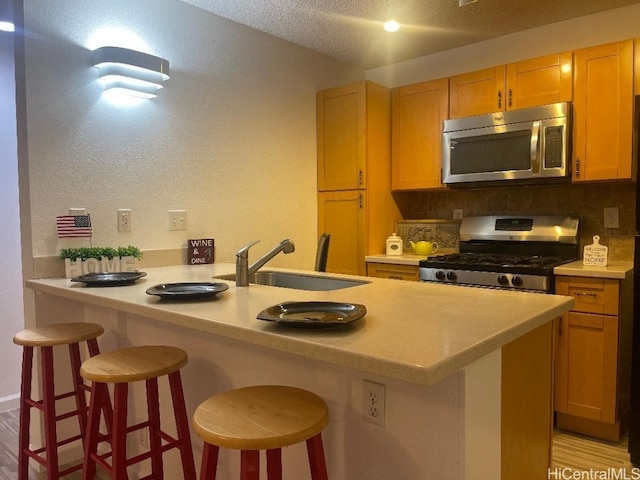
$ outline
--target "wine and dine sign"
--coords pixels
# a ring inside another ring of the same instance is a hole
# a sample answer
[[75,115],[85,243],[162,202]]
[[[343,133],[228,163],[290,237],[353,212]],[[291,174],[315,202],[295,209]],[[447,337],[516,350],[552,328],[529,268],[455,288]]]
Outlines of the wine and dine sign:
[[207,264],[214,263],[214,246],[215,244],[214,239],[190,239],[187,241],[188,251],[188,265]]

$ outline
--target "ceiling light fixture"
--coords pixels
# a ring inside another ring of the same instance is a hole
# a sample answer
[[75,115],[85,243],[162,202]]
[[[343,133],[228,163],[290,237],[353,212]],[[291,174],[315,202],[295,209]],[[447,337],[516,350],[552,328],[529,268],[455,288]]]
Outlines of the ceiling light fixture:
[[169,62],[165,59],[137,51],[124,48],[107,46],[99,48],[93,51],[93,66],[98,69],[98,76],[105,86],[105,90],[110,90],[143,98],[152,98],[156,96],[159,89],[163,88],[162,82],[169,78]]
[[12,2],[8,1],[0,2],[0,31],[11,32],[15,32],[15,26],[13,22]]
[[478,1],[476,0],[459,0],[459,7],[461,7],[472,3],[476,3]]
[[400,25],[398,21],[394,18],[393,11],[391,3],[391,0],[386,0],[386,19],[383,25],[384,30],[388,32],[395,32],[400,29]]

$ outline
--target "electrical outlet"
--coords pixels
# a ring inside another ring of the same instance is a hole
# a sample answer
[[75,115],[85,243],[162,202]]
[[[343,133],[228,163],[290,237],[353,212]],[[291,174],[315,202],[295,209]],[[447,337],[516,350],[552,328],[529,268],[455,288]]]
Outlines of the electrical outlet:
[[454,209],[453,212],[453,219],[455,220],[459,220],[463,219],[463,209]]
[[187,210],[168,210],[169,218],[169,231],[182,230],[186,230],[186,220]]
[[367,380],[363,380],[363,416],[366,421],[384,427],[385,423],[385,385]]
[[118,220],[117,226],[119,232],[132,232],[131,215],[131,209],[118,209],[117,216],[117,222]]
[[618,207],[611,207],[607,208],[604,208],[604,228],[619,228],[619,211]]

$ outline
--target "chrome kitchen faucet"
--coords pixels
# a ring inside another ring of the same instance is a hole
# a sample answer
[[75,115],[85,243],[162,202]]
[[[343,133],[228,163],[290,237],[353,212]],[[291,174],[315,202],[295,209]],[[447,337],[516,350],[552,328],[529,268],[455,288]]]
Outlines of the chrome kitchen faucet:
[[294,243],[289,239],[284,239],[281,242],[250,266],[248,264],[248,254],[250,247],[260,242],[256,241],[245,246],[238,250],[236,254],[236,287],[244,287],[249,285],[249,278],[270,260],[281,252],[288,254],[295,251]]

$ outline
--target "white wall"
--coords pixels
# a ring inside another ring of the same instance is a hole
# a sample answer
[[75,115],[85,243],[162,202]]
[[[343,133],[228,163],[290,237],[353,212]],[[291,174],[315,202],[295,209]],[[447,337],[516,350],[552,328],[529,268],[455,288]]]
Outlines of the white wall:
[[392,87],[410,84],[449,76],[554,53],[582,48],[617,41],[640,37],[640,4],[630,6],[540,27],[415,59],[389,66],[367,71],[367,79]]
[[[296,253],[275,259],[273,265],[312,269],[317,241],[316,186],[315,93],[320,89],[364,79],[364,72],[292,44],[226,20],[176,0],[25,0],[28,147],[34,256],[56,255],[60,247],[89,243],[85,240],[57,240],[54,216],[67,213],[69,207],[85,207],[92,216],[94,228],[93,245],[134,245],[144,249],[180,248],[188,238],[216,238],[216,261],[233,261],[236,249],[252,240],[263,241],[251,250],[257,256],[287,236],[295,241]],[[133,46],[126,36],[133,35],[147,45],[139,49],[166,58],[171,63],[171,77],[157,98],[129,107],[115,106],[106,100],[95,69],[91,65],[91,49],[106,45]],[[188,231],[168,232],[167,209],[187,209]],[[116,209],[131,208],[133,232],[117,233]],[[95,36],[112,27],[120,32],[99,42]]]
[[0,176],[2,183],[0,190],[0,216],[2,223],[0,230],[0,244],[2,251],[0,258],[0,303],[2,310],[0,317],[0,329],[5,332],[0,341],[0,411],[18,407],[17,397],[20,383],[19,375],[21,364],[21,349],[12,343],[12,336],[22,329],[24,324],[19,210],[18,191],[18,160],[17,156],[14,63],[14,49],[13,34],[6,32],[0,32]]

